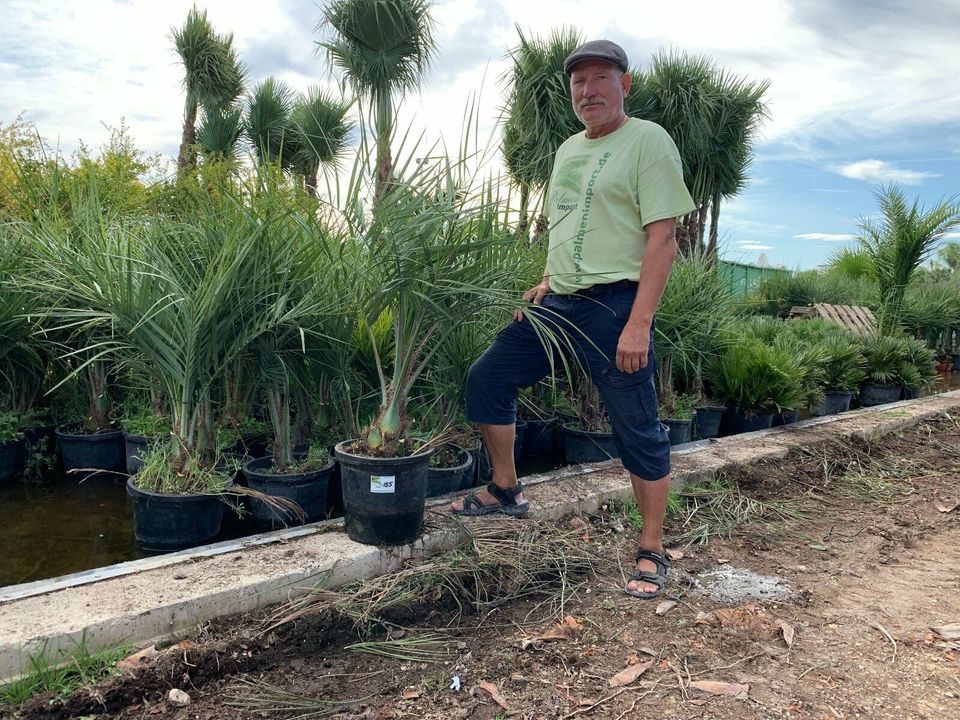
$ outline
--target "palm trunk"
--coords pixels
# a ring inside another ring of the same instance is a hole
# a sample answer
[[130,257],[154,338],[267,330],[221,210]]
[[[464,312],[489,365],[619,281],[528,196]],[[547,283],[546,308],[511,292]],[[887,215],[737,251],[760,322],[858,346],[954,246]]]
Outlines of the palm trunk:
[[196,166],[196,121],[198,109],[197,103],[192,101],[188,98],[183,122],[181,143],[179,148],[178,161],[178,176],[182,176]]
[[304,185],[306,193],[313,198],[317,198],[317,172],[315,171],[304,176]]
[[709,239],[706,251],[706,259],[710,261],[716,260],[718,239],[718,224],[720,201],[720,197],[717,193],[711,202],[710,213],[710,226]]
[[381,197],[389,188],[389,181],[392,174],[393,165],[390,144],[393,117],[392,108],[392,100],[388,91],[374,95],[375,128],[377,136],[377,154],[376,187],[375,193],[376,197]]

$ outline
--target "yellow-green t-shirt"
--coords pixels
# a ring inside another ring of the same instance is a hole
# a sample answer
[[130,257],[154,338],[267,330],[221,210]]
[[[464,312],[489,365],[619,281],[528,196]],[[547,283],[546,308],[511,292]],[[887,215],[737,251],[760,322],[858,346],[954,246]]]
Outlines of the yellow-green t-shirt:
[[547,267],[552,291],[559,293],[570,293],[589,286],[627,279],[637,281],[647,240],[644,226],[656,221],[685,215],[695,207],[684,184],[680,157],[674,142],[663,128],[651,122],[630,117],[619,129],[600,138],[588,139],[581,133],[571,137],[558,149],[549,188],[548,211],[550,223]]

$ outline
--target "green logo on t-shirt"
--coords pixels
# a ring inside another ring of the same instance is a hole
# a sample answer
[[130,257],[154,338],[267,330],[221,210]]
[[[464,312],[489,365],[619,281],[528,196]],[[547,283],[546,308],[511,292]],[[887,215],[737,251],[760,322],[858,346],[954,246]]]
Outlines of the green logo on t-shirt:
[[557,209],[563,212],[568,212],[577,209],[580,196],[581,196],[583,176],[582,171],[583,166],[589,161],[591,155],[576,155],[566,159],[564,163],[555,174],[553,182],[553,191],[555,195]]

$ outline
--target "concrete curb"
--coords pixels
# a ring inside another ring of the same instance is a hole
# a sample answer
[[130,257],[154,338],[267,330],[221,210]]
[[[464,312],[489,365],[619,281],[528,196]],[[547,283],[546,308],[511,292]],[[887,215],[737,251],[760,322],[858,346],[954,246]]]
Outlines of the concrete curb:
[[[0,590],[0,678],[17,677],[29,657],[42,653],[55,658],[82,643],[91,651],[127,644],[141,645],[191,628],[216,617],[251,611],[296,597],[317,586],[333,588],[395,570],[404,559],[428,557],[453,548],[463,539],[461,527],[444,511],[450,497],[429,501],[426,532],[413,544],[395,548],[382,548],[357,544],[338,531],[343,522],[334,521],[217,544],[165,556],[129,562],[76,574]],[[762,460],[782,459],[792,448],[817,446],[854,437],[872,438],[895,432],[946,412],[960,410],[960,390],[949,393],[805,421],[789,426],[675,447],[673,485],[681,487],[707,480],[730,468]],[[632,498],[629,477],[618,461],[575,467],[523,479],[538,519],[554,520],[572,512],[593,513],[607,500]]]

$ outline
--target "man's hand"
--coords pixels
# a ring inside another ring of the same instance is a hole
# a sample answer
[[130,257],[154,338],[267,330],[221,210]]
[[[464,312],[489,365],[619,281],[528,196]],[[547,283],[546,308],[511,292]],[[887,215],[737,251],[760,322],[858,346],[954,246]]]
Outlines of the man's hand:
[[649,342],[649,328],[643,328],[628,322],[624,328],[619,338],[616,356],[616,368],[622,372],[632,373],[646,367],[648,362]]
[[[544,297],[551,292],[548,280],[545,279],[539,284],[530,289],[523,294],[523,300],[537,305],[541,304]],[[518,322],[522,320],[523,314],[521,309],[514,309],[514,320]]]

